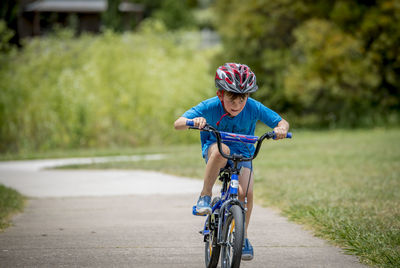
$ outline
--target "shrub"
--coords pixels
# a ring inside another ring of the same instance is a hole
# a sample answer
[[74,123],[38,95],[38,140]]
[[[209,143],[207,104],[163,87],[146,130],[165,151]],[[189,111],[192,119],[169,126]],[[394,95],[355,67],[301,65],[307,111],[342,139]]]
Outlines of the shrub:
[[182,33],[171,34],[153,30],[154,26],[148,25],[138,34],[118,34],[108,31],[98,36],[84,35],[75,40],[71,31],[62,31],[45,38],[32,40],[14,57],[8,63],[8,67],[0,70],[0,151],[19,151],[44,150],[56,148],[99,147],[116,146],[133,146],[151,143],[160,144],[187,141],[195,137],[173,132],[173,120],[199,101],[213,94],[213,78],[208,72],[208,61],[214,52],[210,50],[197,50],[197,38],[188,38],[195,36]]

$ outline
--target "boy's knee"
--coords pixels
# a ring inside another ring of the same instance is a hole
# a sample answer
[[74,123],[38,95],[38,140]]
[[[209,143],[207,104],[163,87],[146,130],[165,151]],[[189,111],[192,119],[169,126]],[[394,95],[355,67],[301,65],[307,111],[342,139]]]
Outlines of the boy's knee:
[[[222,144],[222,150],[224,154],[229,155],[230,154],[230,150],[229,147],[224,144]],[[219,151],[218,152],[219,154]],[[222,158],[222,155],[221,156]]]
[[[211,159],[212,158],[217,160],[218,161],[222,161],[226,162],[228,160],[222,156],[219,151],[217,146],[215,145],[212,149],[210,153],[210,154],[209,158]],[[223,144],[222,145],[222,152],[227,155],[231,154],[230,153],[230,151],[229,147]]]

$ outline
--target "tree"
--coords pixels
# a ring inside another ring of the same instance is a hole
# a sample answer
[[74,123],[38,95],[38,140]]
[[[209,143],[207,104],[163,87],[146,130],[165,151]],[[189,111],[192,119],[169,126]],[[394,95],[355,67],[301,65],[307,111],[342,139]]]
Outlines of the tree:
[[293,32],[296,40],[291,49],[292,55],[290,64],[284,76],[284,85],[283,90],[294,110],[306,120],[310,120],[309,115],[313,116],[310,123],[332,127],[337,125],[346,126],[356,126],[366,115],[371,116],[370,105],[374,97],[372,92],[380,82],[380,77],[368,58],[364,58],[362,45],[361,41],[344,32],[334,24],[326,20],[312,19],[303,24]]
[[154,16],[164,22],[168,29],[175,30],[181,28],[189,27],[194,25],[193,17],[187,0],[163,0],[160,8],[155,12]]
[[[10,29],[15,33],[17,33],[17,17],[19,5],[18,6],[18,1],[8,0],[4,0],[0,1],[0,20],[2,20],[5,22],[5,26]],[[13,44],[17,44],[19,45],[18,35],[16,34],[15,34],[7,41]]]
[[168,29],[173,30],[190,27],[195,25],[194,18],[192,12],[193,8],[197,7],[198,4],[196,0],[136,0],[135,2],[142,3],[145,7],[145,11],[144,15],[148,18],[154,18],[161,21]]
[[[256,96],[279,111],[296,114],[300,111],[314,115],[314,124],[334,125],[340,121],[340,125],[374,124],[377,120],[370,120],[372,115],[380,113],[399,114],[400,62],[398,47],[400,40],[400,8],[395,0],[376,0],[358,1],[338,0],[334,1],[282,0],[270,1],[266,0],[248,1],[245,6],[240,0],[221,0],[216,2],[214,9],[216,13],[216,26],[222,38],[224,49],[218,61],[236,61],[248,64],[256,72],[258,82],[261,88]],[[331,104],[336,107],[340,101],[341,109],[328,108]],[[311,110],[310,102],[317,102]],[[312,38],[304,41],[304,37]],[[314,44],[316,49],[310,49]],[[351,112],[355,116],[348,116]],[[365,117],[361,121],[359,116]]]
[[107,9],[102,16],[102,19],[105,26],[115,31],[121,31],[122,29],[121,15],[118,8],[121,1],[122,0],[107,0]]

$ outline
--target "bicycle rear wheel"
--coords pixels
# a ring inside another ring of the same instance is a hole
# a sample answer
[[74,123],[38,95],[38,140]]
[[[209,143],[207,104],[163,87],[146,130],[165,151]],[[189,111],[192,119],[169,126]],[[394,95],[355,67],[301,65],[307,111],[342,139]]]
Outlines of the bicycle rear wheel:
[[223,237],[222,237],[225,244],[222,248],[221,257],[221,268],[229,268],[233,267],[236,268],[240,266],[242,250],[244,235],[244,219],[242,209],[238,205],[234,205],[229,209],[229,214],[223,226],[222,233]]

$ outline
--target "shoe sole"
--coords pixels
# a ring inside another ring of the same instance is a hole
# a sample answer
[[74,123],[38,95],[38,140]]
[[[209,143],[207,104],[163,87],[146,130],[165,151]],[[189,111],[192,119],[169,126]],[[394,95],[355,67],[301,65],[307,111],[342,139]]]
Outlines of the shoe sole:
[[252,255],[245,254],[247,255],[242,255],[241,259],[244,261],[248,261],[252,260],[254,256]]
[[207,215],[211,214],[211,209],[209,208],[205,208],[201,209],[198,209],[196,210],[198,215]]

